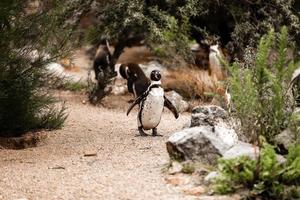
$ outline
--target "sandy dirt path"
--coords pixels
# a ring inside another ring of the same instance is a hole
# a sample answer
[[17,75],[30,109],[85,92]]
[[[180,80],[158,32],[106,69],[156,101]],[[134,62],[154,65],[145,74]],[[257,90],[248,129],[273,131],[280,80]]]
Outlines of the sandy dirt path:
[[[166,109],[158,129],[165,137],[135,137],[137,132],[136,117],[136,109],[127,118],[124,111],[128,108],[114,110],[82,104],[80,99],[66,101],[70,114],[64,128],[60,130],[49,132],[45,141],[39,147],[22,150],[0,150],[0,198],[5,200],[16,199],[30,200],[41,199],[122,199],[126,200],[135,199],[194,199],[190,196],[185,196],[174,187],[166,184],[162,170],[169,160],[165,145],[168,136],[180,129],[190,118],[188,114],[181,115],[179,119],[175,120],[171,113]],[[83,155],[88,151],[97,152],[97,156],[87,157]]]

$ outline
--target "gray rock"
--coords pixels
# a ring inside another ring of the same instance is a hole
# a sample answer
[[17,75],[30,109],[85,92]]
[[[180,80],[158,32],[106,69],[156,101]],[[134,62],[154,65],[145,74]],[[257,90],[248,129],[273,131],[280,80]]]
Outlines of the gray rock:
[[182,164],[177,161],[172,161],[171,167],[169,168],[168,173],[172,175],[177,174],[175,173],[179,173],[181,172],[183,167]]
[[218,106],[212,105],[209,105],[205,106],[200,106],[196,107],[192,110],[192,114],[191,123],[190,127],[196,127],[209,126],[220,135],[223,140],[232,140],[237,141],[238,137],[235,130],[232,125],[232,121],[229,116],[227,112],[222,108]]
[[230,159],[235,158],[241,156],[247,156],[253,159],[257,158],[259,154],[259,148],[256,146],[254,146],[251,144],[239,141],[236,144],[223,154],[223,158],[226,159]]
[[170,137],[167,143],[167,149],[171,157],[172,157],[184,160],[188,160],[199,161],[205,163],[211,164],[215,164],[219,157],[223,156],[223,154],[237,143],[238,137],[234,129],[228,123],[228,117],[227,112],[223,109],[217,106],[200,106],[193,109],[192,113],[192,117],[191,121],[190,128],[183,129],[182,131],[175,133]]
[[294,133],[293,135],[292,131],[288,128],[279,134],[275,136],[275,142],[280,145],[283,145],[284,148],[287,149],[293,144],[294,144],[295,140],[293,137]]
[[219,122],[223,122],[229,118],[227,112],[222,108],[218,106],[213,105],[209,105],[207,106],[201,106],[195,107],[192,111],[191,127],[200,126],[214,126],[218,124]]
[[287,150],[289,149],[289,147],[297,143],[300,143],[300,109],[298,106],[293,112],[290,122],[289,127],[287,128],[279,134],[275,136],[275,142],[282,147]]
[[189,120],[183,124],[182,129],[190,128],[191,122],[191,120]]
[[212,164],[216,164],[218,158],[219,158],[237,142],[237,137],[233,133],[231,129],[227,129],[223,127],[219,129],[208,126],[201,126],[182,130],[182,131],[175,133],[171,136],[167,142],[167,149],[170,156],[176,159],[199,161],[203,163]]
[[47,68],[48,72],[54,76],[62,79],[62,81],[68,81],[66,82],[76,83],[80,82],[84,83],[86,78],[85,75],[82,74],[77,72],[74,72],[66,70],[65,69],[61,64],[54,62],[52,62],[46,65],[46,70]]
[[64,68],[61,64],[53,62],[48,64],[47,63],[46,68],[50,73],[60,77],[64,77],[65,75]]
[[166,96],[172,103],[176,108],[179,113],[181,113],[187,111],[189,109],[189,105],[185,100],[184,102],[183,97],[176,92],[174,91],[169,91],[171,92],[166,92]]
[[220,174],[216,171],[213,171],[209,173],[204,179],[205,182],[207,183],[211,183],[213,180],[214,179]]
[[192,116],[191,123],[190,127],[201,126],[206,126],[206,125],[218,127],[224,127],[227,129],[232,129],[235,134],[237,135],[238,139],[244,142],[249,142],[250,138],[247,138],[243,133],[241,127],[241,122],[237,119],[232,118],[228,113],[227,111],[220,107],[215,105],[209,105],[205,106],[201,106],[195,107],[192,111]]
[[111,93],[115,95],[122,95],[126,94],[127,90],[128,92],[127,85],[114,85],[113,84]]
[[200,45],[197,43],[195,43],[191,45],[190,48],[192,52],[196,52],[200,50]]
[[[236,158],[242,156],[247,156],[251,159],[257,159],[260,151],[258,147],[251,144],[239,141],[236,144],[223,154],[223,158],[226,159],[231,159]],[[277,160],[279,163],[283,163],[287,160],[281,155],[276,155]]]
[[243,131],[242,127],[241,122],[240,120],[236,118],[230,117],[230,119],[228,120],[226,120],[231,127],[235,130],[238,136],[238,138],[240,141],[248,143],[252,141],[253,137],[250,137],[253,135],[246,135]]

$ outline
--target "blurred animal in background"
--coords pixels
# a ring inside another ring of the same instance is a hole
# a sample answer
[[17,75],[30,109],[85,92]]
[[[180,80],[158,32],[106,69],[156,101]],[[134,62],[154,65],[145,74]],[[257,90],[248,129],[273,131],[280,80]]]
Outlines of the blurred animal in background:
[[110,69],[109,66],[111,59],[112,56],[109,49],[109,44],[107,40],[106,39],[102,39],[98,48],[95,55],[93,63],[93,67],[95,74],[96,81],[97,80],[101,80],[103,77],[104,79],[104,73],[103,71]]
[[225,57],[219,45],[217,43],[216,45],[212,45],[210,46],[209,57],[209,74],[215,82],[217,86],[216,89],[215,93],[215,97],[213,98],[212,103],[221,106],[221,107],[230,111],[231,109],[231,93],[230,95],[228,86],[225,86],[224,81],[227,77],[227,73],[222,62],[225,62]]
[[210,104],[217,105],[230,112],[232,111],[231,96],[231,94],[229,92],[229,88],[228,86],[220,85],[216,88],[215,95]]
[[222,59],[225,59],[223,54],[218,44],[216,45],[211,45],[209,51],[209,73],[214,79],[218,81],[223,80],[226,78],[226,73],[224,68],[222,64]]
[[204,43],[197,43],[192,46],[191,49],[195,64],[196,67],[200,69],[207,70],[209,69],[209,45]]
[[164,90],[161,86],[161,73],[157,70],[153,70],[150,75],[151,83],[147,89],[143,94],[138,96],[129,108],[126,115],[128,115],[134,106],[138,104],[139,105],[138,122],[138,130],[141,136],[147,136],[147,134],[143,131],[152,129],[152,136],[158,136],[157,129],[156,127],[159,125],[163,111],[165,105],[172,113],[173,113],[176,119],[179,117],[178,111],[172,103],[166,98],[164,94]]
[[145,74],[139,65],[134,63],[130,63],[126,64],[122,64],[119,69],[119,72],[122,77],[127,80],[127,84],[128,90],[130,93],[133,93],[135,98],[139,97],[141,95],[146,91],[150,84],[151,83],[149,79]]
[[216,81],[223,80],[226,78],[226,74],[223,66],[221,60],[225,58],[221,49],[219,45],[218,44],[212,45],[211,45],[206,41],[202,41],[202,42],[195,44],[191,47],[192,54],[194,58],[195,64],[196,67],[202,70],[208,70],[208,74]]

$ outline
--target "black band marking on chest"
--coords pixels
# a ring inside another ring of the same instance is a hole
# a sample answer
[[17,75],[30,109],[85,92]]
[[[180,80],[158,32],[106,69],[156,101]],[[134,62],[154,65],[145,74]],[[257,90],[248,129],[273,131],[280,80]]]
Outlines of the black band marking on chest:
[[154,84],[150,86],[148,90],[150,91],[152,88],[158,88],[162,86],[159,84]]

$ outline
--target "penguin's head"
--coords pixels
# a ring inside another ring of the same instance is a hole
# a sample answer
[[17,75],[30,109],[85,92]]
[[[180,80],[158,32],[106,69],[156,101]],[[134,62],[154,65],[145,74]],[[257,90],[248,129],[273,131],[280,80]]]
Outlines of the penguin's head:
[[153,70],[150,75],[151,82],[152,81],[160,81],[161,77],[160,71],[158,70]]
[[214,53],[218,55],[220,55],[219,46],[217,43],[216,45],[214,45],[210,46],[210,53]]

